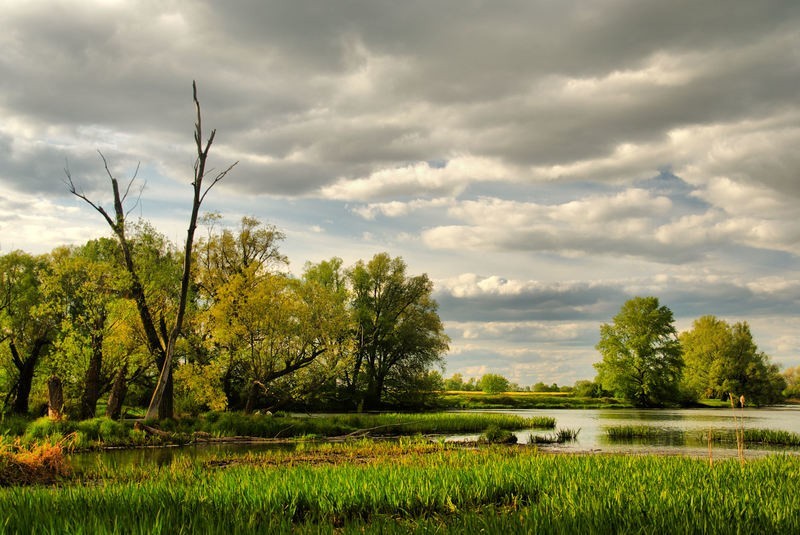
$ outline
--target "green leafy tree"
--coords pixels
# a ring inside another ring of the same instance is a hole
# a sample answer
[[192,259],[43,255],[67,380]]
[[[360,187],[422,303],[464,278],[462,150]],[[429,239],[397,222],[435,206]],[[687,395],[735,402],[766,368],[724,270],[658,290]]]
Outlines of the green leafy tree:
[[30,255],[21,251],[13,251],[0,257],[0,354],[6,370],[7,382],[11,383],[5,398],[5,405],[12,401],[11,410],[17,414],[28,413],[30,396],[36,369],[51,347],[56,335],[59,319],[45,303],[42,291],[42,279],[49,267],[46,257]]
[[498,374],[488,373],[482,376],[478,384],[479,387],[484,393],[495,394],[509,391],[509,381],[503,376]]
[[782,398],[782,391],[786,388],[786,383],[777,366],[771,363],[769,357],[757,349],[747,322],[738,322],[732,325],[711,315],[694,320],[692,329],[681,334],[680,338],[686,367],[684,371],[684,386],[696,398],[714,398],[726,400],[731,392],[737,396],[743,395],[750,402],[758,405],[779,402]]
[[286,257],[279,252],[279,244],[285,236],[272,226],[262,224],[259,220],[253,217],[242,217],[238,229],[217,228],[222,216],[217,213],[203,215],[202,222],[206,227],[206,236],[198,241],[197,251],[196,274],[198,315],[189,318],[187,339],[191,346],[188,360],[197,366],[208,366],[217,361],[223,364],[213,367],[222,373],[220,380],[229,408],[241,408],[252,395],[251,405],[258,396],[258,385],[253,387],[253,375],[247,364],[247,360],[237,357],[238,352],[227,343],[220,344],[219,326],[224,324],[223,311],[227,310],[235,315],[236,311],[232,309],[230,289],[247,281],[249,285],[257,286],[261,278],[277,275],[279,269],[288,263]]
[[245,216],[241,220],[237,233],[229,229],[222,229],[219,233],[215,229],[216,224],[222,217],[217,212],[203,215],[202,222],[208,227],[208,236],[198,241],[197,249],[198,262],[197,271],[197,283],[204,299],[213,300],[217,291],[234,276],[250,269],[259,274],[270,273],[288,264],[288,260],[279,250],[280,243],[286,238],[275,226],[263,224],[258,218]]
[[786,382],[786,387],[783,393],[786,398],[800,399],[800,365],[786,369],[783,373],[784,379]]
[[79,248],[57,248],[49,254],[51,268],[43,279],[44,297],[48,306],[62,319],[55,344],[56,348],[48,362],[51,373],[61,377],[67,391],[73,390],[71,397],[80,399],[79,416],[83,419],[94,417],[99,396],[110,388],[111,382],[119,362],[109,362],[104,357],[107,336],[116,321],[114,311],[120,301],[120,291],[126,284],[126,273],[118,268],[112,244],[107,240],[97,240]]
[[463,379],[463,375],[459,373],[455,373],[448,379],[444,380],[444,386],[445,390],[452,391],[463,391],[465,387],[465,384]]
[[229,366],[239,366],[245,373],[247,390],[245,411],[255,410],[260,397],[265,396],[278,403],[287,401],[286,376],[311,365],[319,357],[330,350],[339,330],[345,330],[344,310],[338,311],[331,307],[335,300],[323,286],[311,280],[299,280],[276,274],[257,275],[255,267],[250,267],[240,274],[235,275],[218,291],[218,298],[211,310],[214,341],[224,352]]
[[594,381],[586,380],[578,380],[574,385],[573,392],[576,397],[582,397],[597,398],[602,397],[603,393],[601,385]]
[[356,347],[352,365],[346,377],[351,398],[357,405],[367,408],[378,408],[387,396],[399,400],[406,392],[419,390],[419,380],[433,365],[441,363],[443,353],[447,350],[449,341],[437,312],[438,305],[432,297],[433,286],[427,275],[406,276],[406,263],[400,258],[391,258],[387,253],[379,253],[368,262],[359,261],[349,272],[352,295],[353,333]]
[[665,306],[661,306],[657,297],[635,297],[626,302],[610,324],[602,324],[600,331],[600,340],[596,347],[604,359],[595,365],[598,372],[598,380],[606,390],[641,407],[657,406],[677,400],[679,383],[683,366],[680,344],[677,337],[672,311]]

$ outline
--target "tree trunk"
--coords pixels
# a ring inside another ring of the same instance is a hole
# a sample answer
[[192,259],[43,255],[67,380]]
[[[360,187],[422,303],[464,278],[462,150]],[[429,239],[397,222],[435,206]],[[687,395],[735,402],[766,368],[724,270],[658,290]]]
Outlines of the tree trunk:
[[158,406],[158,418],[161,419],[174,418],[174,385],[172,372],[170,373],[166,381],[165,387],[163,391],[163,395]]
[[245,413],[249,414],[253,412],[256,406],[260,389],[259,385],[254,381],[249,389],[248,396],[245,408]]
[[[18,358],[18,355],[14,360],[19,373],[14,402],[12,406],[12,411],[16,414],[26,414],[29,409],[29,400],[35,369],[43,343],[38,342],[34,344],[34,348],[30,355],[24,361]],[[10,344],[12,354],[17,355],[17,349],[14,343]]]
[[368,409],[376,409],[380,407],[383,388],[383,377],[370,377],[364,399],[364,406]]
[[120,419],[122,407],[127,390],[126,373],[125,367],[123,366],[118,370],[108,399],[106,411],[106,416],[115,420]]
[[63,418],[63,412],[64,402],[62,382],[58,376],[53,375],[47,380],[48,392],[48,418],[55,420],[59,420]]
[[103,335],[100,334],[92,337],[92,352],[87,370],[85,375],[84,388],[81,400],[80,419],[86,419],[93,418],[96,414],[96,406],[100,393],[100,388],[102,361],[103,354],[102,353]]

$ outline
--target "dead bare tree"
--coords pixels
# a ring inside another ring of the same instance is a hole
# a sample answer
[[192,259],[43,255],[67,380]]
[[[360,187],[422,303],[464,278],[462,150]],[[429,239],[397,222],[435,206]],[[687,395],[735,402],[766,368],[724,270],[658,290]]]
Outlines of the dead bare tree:
[[74,195],[84,201],[102,215],[116,236],[121,248],[126,269],[131,277],[131,294],[136,304],[145,333],[149,349],[159,367],[159,377],[146,414],[146,418],[163,418],[172,416],[172,403],[165,404],[164,394],[170,381],[170,374],[175,347],[181,332],[186,309],[188,292],[191,279],[192,251],[199,210],[207,194],[238,162],[213,176],[204,189],[203,183],[206,176],[207,159],[217,131],[213,129],[207,141],[203,142],[201,111],[195,82],[193,81],[193,99],[196,110],[196,119],[194,136],[197,154],[194,166],[193,193],[192,208],[185,246],[179,303],[174,323],[166,339],[162,341],[147,302],[143,285],[135,266],[130,242],[126,234],[126,213],[124,209],[124,203],[138,174],[138,166],[124,193],[120,193],[119,183],[110,170],[105,157],[101,154],[106,172],[111,182],[114,202],[114,217],[76,188],[69,169],[65,169],[68,189]]

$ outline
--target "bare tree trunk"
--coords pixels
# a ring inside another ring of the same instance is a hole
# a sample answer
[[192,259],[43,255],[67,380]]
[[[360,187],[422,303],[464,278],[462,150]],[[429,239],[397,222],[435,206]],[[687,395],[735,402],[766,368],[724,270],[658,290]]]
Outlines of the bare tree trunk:
[[106,411],[106,416],[115,420],[120,419],[122,407],[127,390],[126,373],[125,366],[121,366],[117,373],[108,399]]
[[134,264],[130,245],[125,234],[126,215],[123,205],[136,174],[135,173],[124,194],[120,193],[118,181],[113,177],[103,156],[106,171],[111,180],[114,197],[114,218],[103,207],[96,204],[75,188],[69,169],[65,169],[70,192],[86,202],[102,215],[117,236],[121,247],[126,268],[131,277],[131,291],[145,331],[149,349],[159,366],[159,377],[147,413],[146,418],[162,418],[172,416],[172,400],[166,396],[172,396],[171,368],[176,344],[181,332],[187,301],[189,285],[191,278],[191,262],[193,241],[200,207],[205,197],[212,187],[224,177],[238,162],[233,164],[215,176],[208,187],[203,189],[208,153],[215,137],[216,130],[212,130],[204,148],[203,145],[200,106],[197,96],[196,85],[193,81],[193,95],[197,116],[195,127],[195,141],[197,149],[197,158],[194,168],[194,195],[185,251],[179,305],[174,325],[163,344],[147,303],[143,285]]
[[163,366],[146,414],[146,418],[155,418],[159,413],[159,409],[168,386],[171,385],[171,367],[177,341],[181,333],[187,302],[188,292],[191,280],[191,269],[193,242],[200,207],[206,195],[214,185],[222,179],[236,164],[235,163],[214,177],[206,189],[203,189],[203,181],[205,177],[208,154],[214,139],[216,130],[212,130],[204,148],[203,144],[202,125],[200,106],[197,96],[196,85],[193,81],[193,98],[195,105],[197,117],[195,125],[195,140],[197,152],[197,159],[194,166],[193,199],[192,208],[185,246],[183,271],[179,304],[176,320],[168,338]]
[[48,416],[50,419],[59,420],[63,418],[63,408],[64,404],[63,389],[62,383],[59,377],[53,375],[47,380],[48,392]]

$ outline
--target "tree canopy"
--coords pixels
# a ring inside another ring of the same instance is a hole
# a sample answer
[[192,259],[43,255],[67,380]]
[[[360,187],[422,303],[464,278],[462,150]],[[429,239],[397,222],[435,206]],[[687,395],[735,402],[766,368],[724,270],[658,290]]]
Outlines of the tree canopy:
[[732,325],[709,314],[695,320],[692,329],[681,334],[680,338],[685,364],[684,383],[688,391],[696,398],[708,398],[727,399],[731,393],[737,396],[744,395],[748,401],[757,405],[775,403],[781,399],[786,383],[777,366],[771,363],[769,357],[758,349],[753,339],[749,326],[746,322],[738,322]]
[[596,347],[603,356],[602,361],[594,365],[598,371],[598,379],[604,389],[641,407],[658,406],[678,400],[678,388],[683,366],[680,344],[678,340],[672,311],[665,306],[661,306],[657,297],[636,297],[625,302],[611,324],[603,324],[600,329],[600,340]]

